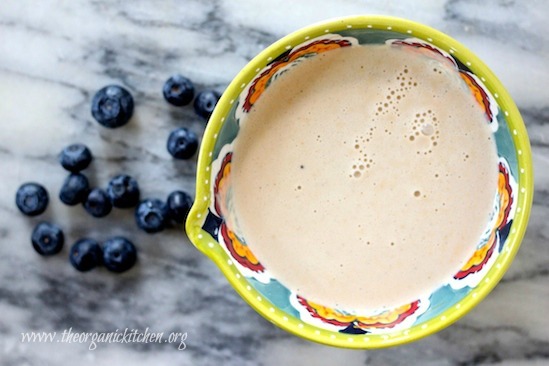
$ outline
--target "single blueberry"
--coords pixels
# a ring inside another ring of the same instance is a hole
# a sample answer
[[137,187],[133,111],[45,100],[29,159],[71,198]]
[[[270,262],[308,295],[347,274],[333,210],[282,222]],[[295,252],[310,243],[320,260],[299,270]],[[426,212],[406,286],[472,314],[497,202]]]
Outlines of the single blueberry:
[[134,105],[133,97],[131,95],[127,90],[122,87],[115,85],[108,85],[97,92],[93,98],[91,112],[96,121],[105,127],[112,128],[120,127],[126,124],[130,119],[133,113]]
[[145,199],[136,207],[135,216],[136,222],[138,227],[148,233],[155,233],[163,230],[166,225],[168,217],[168,206],[162,201],[158,199]]
[[134,207],[139,202],[140,192],[137,181],[133,178],[127,175],[121,174],[123,175],[118,175],[111,179],[107,188],[107,192],[114,207],[121,208],[127,208]]
[[131,268],[135,263],[137,259],[137,252],[133,243],[124,237],[115,237],[106,241],[103,245],[103,263],[108,270],[115,272],[123,272]]
[[68,205],[73,206],[82,203],[86,200],[89,190],[89,183],[87,177],[80,173],[71,173],[65,180],[61,188],[59,195],[60,200],[64,203]]
[[92,156],[91,152],[88,147],[84,145],[79,143],[75,143],[68,146],[63,149],[59,157],[60,164],[67,170],[76,173],[81,171],[88,167],[92,160]]
[[103,253],[101,248],[97,241],[88,238],[84,238],[75,242],[72,246],[70,250],[69,256],[69,260],[73,267],[82,272],[88,271],[98,266],[102,263]]
[[188,159],[194,155],[198,147],[198,139],[197,135],[193,132],[186,128],[182,127],[172,131],[168,137],[167,146],[168,151],[174,158],[179,159]]
[[99,188],[95,188],[90,191],[83,205],[86,211],[91,215],[97,218],[103,217],[107,215],[111,212],[112,208],[112,204],[109,196],[105,190]]
[[193,104],[195,112],[200,116],[206,119],[209,119],[221,95],[217,92],[213,90],[206,90],[208,91],[203,91],[197,94]]
[[177,106],[183,106],[189,104],[192,100],[194,96],[194,86],[192,82],[187,78],[181,75],[177,74],[169,78],[165,83],[163,87],[163,95],[166,100],[171,104]]
[[64,243],[64,235],[61,229],[56,225],[46,222],[39,222],[35,227],[32,233],[31,240],[33,246],[36,251],[41,255],[46,256],[53,255],[61,251]]
[[170,193],[167,199],[168,213],[169,218],[173,221],[180,224],[185,222],[191,207],[193,203],[193,200],[190,195],[185,192],[181,191],[174,191]]
[[23,214],[30,216],[36,216],[44,212],[47,207],[49,200],[48,194],[45,188],[41,184],[31,182],[30,183],[26,183],[20,186],[16,194],[16,205]]

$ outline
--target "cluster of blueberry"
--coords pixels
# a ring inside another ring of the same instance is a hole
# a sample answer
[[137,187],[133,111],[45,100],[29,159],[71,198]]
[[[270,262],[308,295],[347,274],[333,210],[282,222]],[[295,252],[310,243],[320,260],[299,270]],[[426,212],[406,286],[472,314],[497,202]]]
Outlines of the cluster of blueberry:
[[[86,211],[95,217],[104,217],[111,211],[114,201],[104,190],[97,188],[90,191],[88,180],[80,171],[88,166],[92,159],[91,153],[88,148],[80,144],[74,144],[64,149],[60,156],[60,163],[72,173],[66,178],[58,196],[62,202],[71,206],[82,203]],[[113,272],[122,272],[132,267],[137,260],[136,249],[133,243],[124,237],[113,237],[104,242],[102,248],[94,239],[84,238],[75,242],[70,249],[69,258],[72,265],[79,271],[88,271],[101,264]],[[65,241],[63,230],[57,225],[43,220],[35,226],[31,236],[31,241],[34,248],[41,255],[48,256],[60,253]],[[22,184],[16,194],[16,205],[23,214],[30,216],[37,216],[45,211],[49,202],[49,196],[47,190],[41,185],[34,182]],[[109,189],[112,185],[113,179],[109,185]]]
[[[181,75],[177,74],[169,78],[164,85],[163,90],[164,97],[170,104],[180,107],[190,104],[194,100],[193,106],[196,113],[208,121],[221,95],[213,90],[207,90],[199,92],[195,98],[195,89],[191,80]],[[195,133],[183,127],[172,131],[168,137],[167,148],[169,152],[174,158],[181,159],[187,159],[193,156],[198,147],[198,138]]]
[[[90,149],[85,145],[77,143],[64,148],[59,157],[60,164],[70,173],[63,183],[59,195],[60,201],[71,206],[82,204],[85,210],[94,217],[99,218],[106,216],[115,208],[131,208],[137,206],[135,210],[135,219],[138,227],[148,233],[155,233],[163,230],[172,222],[178,224],[184,223],[192,204],[192,198],[184,191],[171,192],[165,202],[159,199],[145,199],[140,202],[140,191],[137,181],[129,175],[122,174],[114,177],[109,182],[106,190],[99,188],[90,189],[89,181],[81,171],[87,168],[93,159]],[[101,245],[93,239],[85,238],[76,241],[71,247],[69,256],[71,264],[79,271],[87,271],[101,264],[113,272],[124,272],[135,264],[137,257],[136,249],[133,243],[124,237],[115,237],[107,240]],[[108,128],[117,128],[127,124],[133,113],[134,103],[133,98],[127,90],[119,86],[110,85],[98,90],[92,101],[92,115],[97,122]],[[194,99],[194,108],[197,114],[207,120],[210,116],[220,96],[216,91],[203,91],[194,96],[194,86],[190,80],[180,75],[175,75],[166,81],[163,90],[164,98],[173,106],[183,106],[188,104]],[[41,185],[34,182],[22,184],[16,194],[16,205],[23,214],[30,216],[41,215],[46,209],[49,202],[48,191]],[[31,239],[34,249],[41,255],[53,255],[60,252],[64,244],[64,233],[58,225],[43,221],[34,228]],[[194,155],[198,147],[198,138],[195,133],[183,127],[170,132],[166,149],[176,159],[188,159]]]

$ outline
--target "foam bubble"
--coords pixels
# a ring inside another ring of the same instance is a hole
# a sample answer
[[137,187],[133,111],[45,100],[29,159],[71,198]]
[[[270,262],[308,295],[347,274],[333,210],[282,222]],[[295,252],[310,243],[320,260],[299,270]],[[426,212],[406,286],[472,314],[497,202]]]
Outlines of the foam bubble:
[[434,134],[435,130],[435,129],[433,125],[429,123],[426,123],[428,124],[424,124],[421,128],[421,131],[423,135],[430,136]]

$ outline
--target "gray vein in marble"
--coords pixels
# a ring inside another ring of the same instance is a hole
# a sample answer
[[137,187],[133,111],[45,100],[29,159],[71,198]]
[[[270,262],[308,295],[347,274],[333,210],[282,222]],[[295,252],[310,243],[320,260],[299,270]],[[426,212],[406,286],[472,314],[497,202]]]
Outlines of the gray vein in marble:
[[[527,24],[528,19],[536,16],[533,9],[532,2],[518,1],[511,0],[498,2],[496,7],[493,2],[481,2],[474,0],[451,0],[446,2],[445,9],[445,19],[457,22],[460,27],[465,27],[467,32],[497,40],[507,45],[511,44],[523,50],[530,52],[544,52],[549,51],[549,43],[544,35],[539,30],[520,24],[524,22]],[[518,18],[518,21],[502,21],[503,18]],[[537,4],[542,5],[547,3],[538,1]],[[507,36],[512,33],[513,37]],[[494,7],[498,10],[494,11]]]

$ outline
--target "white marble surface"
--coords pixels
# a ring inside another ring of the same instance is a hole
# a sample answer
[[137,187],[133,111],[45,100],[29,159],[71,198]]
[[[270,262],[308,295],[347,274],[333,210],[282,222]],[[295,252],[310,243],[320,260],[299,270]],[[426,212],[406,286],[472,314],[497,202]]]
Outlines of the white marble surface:
[[[202,1],[40,1],[3,1],[0,10],[0,364],[4,365],[165,365],[430,365],[470,365],[500,363],[507,365],[549,365],[549,360],[549,160],[549,2],[501,0],[406,1],[312,0],[296,2],[236,0]],[[164,198],[171,189],[194,190],[195,162],[174,162],[164,148],[168,132],[177,126],[188,126],[200,134],[205,126],[189,108],[175,109],[164,103],[160,90],[165,79],[176,71],[191,77],[200,89],[212,87],[221,91],[250,58],[276,39],[304,25],[335,16],[374,13],[405,17],[431,25],[453,36],[477,53],[499,76],[521,109],[533,143],[536,189],[531,222],[521,250],[506,277],[482,304],[453,326],[429,338],[397,348],[375,351],[350,351],[321,346],[289,335],[262,319],[238,297],[214,265],[193,248],[183,234],[175,230],[152,236],[137,232],[131,212],[118,210],[106,219],[94,220],[79,207],[64,207],[56,197],[65,173],[55,160],[62,146],[77,140],[88,144],[97,158],[87,172],[93,184],[105,186],[109,176],[124,171],[138,178],[144,196]],[[69,244],[84,234],[100,239],[122,233],[137,242],[140,263],[131,271],[117,276],[100,269],[81,275],[67,263],[68,244],[59,256],[43,259],[30,246],[30,232],[37,219],[24,218],[13,205],[17,186],[27,180],[41,181],[49,190],[53,200],[43,217],[63,226]],[[106,332],[127,328],[149,329],[154,332],[187,332],[186,349],[178,352],[176,344],[102,344],[90,352],[86,343],[21,343],[21,331],[59,332],[72,327],[74,332]],[[112,81],[128,87],[136,98],[135,117],[127,127],[116,130],[103,129],[90,118],[90,98],[97,89]]]

